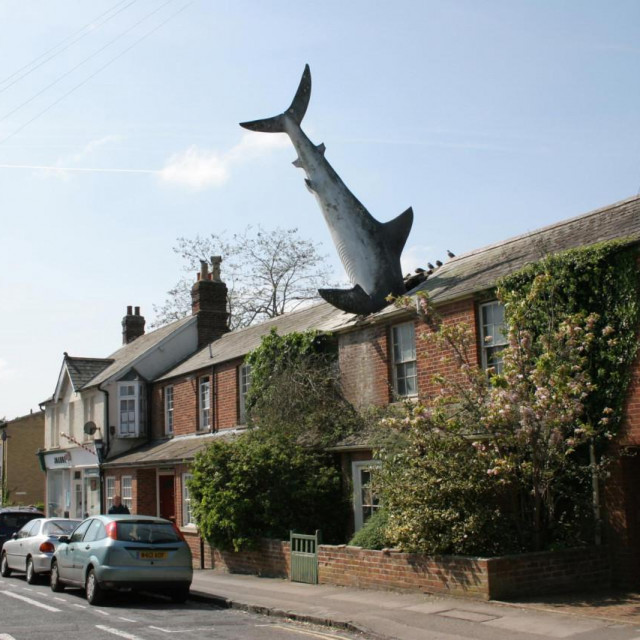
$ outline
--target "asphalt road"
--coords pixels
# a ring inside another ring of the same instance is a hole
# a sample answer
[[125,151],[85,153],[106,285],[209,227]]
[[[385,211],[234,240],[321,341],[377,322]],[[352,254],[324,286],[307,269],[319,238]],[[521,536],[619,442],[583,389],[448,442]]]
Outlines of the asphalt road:
[[0,640],[114,640],[121,638],[132,640],[188,639],[307,640],[314,638],[329,640],[356,639],[356,635],[300,624],[233,610],[219,609],[205,603],[190,601],[185,604],[175,604],[159,595],[126,593],[116,594],[102,607],[88,606],[82,590],[68,589],[61,593],[53,593],[46,583],[30,586],[18,575],[9,578],[0,578]]

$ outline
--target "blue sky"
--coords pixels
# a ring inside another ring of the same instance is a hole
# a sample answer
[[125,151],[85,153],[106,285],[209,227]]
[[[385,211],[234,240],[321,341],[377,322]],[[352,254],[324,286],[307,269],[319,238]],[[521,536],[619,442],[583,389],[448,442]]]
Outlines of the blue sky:
[[[241,230],[248,225],[298,227],[302,235],[318,240],[341,276],[341,268],[318,206],[303,185],[303,173],[290,165],[296,154],[285,136],[249,133],[236,123],[277,114],[289,106],[306,62],[310,64],[314,88],[303,127],[314,142],[327,144],[326,157],[375,218],[385,222],[413,205],[416,220],[403,258],[407,269],[494,242],[633,196],[640,189],[640,1],[577,0],[524,2],[509,0],[284,1],[212,0],[0,0],[0,290],[3,311],[0,323],[0,418],[26,414],[53,392],[64,351],[77,356],[105,357],[120,345],[121,319],[128,304],[141,306],[147,320],[180,275],[181,263],[171,250],[177,236]],[[61,46],[18,71],[63,41]]]

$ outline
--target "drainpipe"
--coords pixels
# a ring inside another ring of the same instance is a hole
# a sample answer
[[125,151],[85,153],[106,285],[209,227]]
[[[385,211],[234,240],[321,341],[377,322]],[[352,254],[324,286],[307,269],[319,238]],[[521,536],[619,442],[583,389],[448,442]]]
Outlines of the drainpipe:
[[600,491],[595,450],[594,442],[592,441],[589,446],[590,461],[592,481],[593,509],[594,513],[595,527],[594,541],[596,546],[600,546],[602,542],[602,537]]
[[[97,388],[101,392],[103,393],[105,398],[104,417],[104,432],[105,430],[104,439],[105,439],[104,454],[103,458],[106,459],[110,449],[110,436],[109,413],[109,401],[110,399],[109,392],[99,384]],[[100,499],[100,513],[105,514],[104,493],[104,477],[101,460],[98,460]]]

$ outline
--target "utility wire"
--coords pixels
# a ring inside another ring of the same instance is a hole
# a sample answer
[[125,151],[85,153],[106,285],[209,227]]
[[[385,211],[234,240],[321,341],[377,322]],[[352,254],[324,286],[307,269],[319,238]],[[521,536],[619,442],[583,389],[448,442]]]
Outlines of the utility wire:
[[[28,75],[61,53],[65,51],[74,44],[105,24],[113,18],[136,2],[138,0],[123,0],[102,14],[79,30],[39,56],[12,74],[0,81],[0,85],[8,82],[10,83],[0,89],[0,93],[2,93]],[[34,64],[39,60],[61,46],[68,40],[75,37],[75,38],[65,46],[54,53],[37,64]],[[100,19],[124,3],[129,3],[124,6],[122,6],[114,13],[106,18],[98,24],[94,26],[95,22]],[[18,75],[12,82],[8,81]],[[36,66],[29,69],[32,64]],[[94,27],[87,31],[88,27]],[[74,36],[79,33],[78,37]]]
[[161,28],[171,20],[193,4],[195,0],[191,0],[177,11],[172,14],[164,21],[142,36],[137,40],[94,72],[59,98],[11,133],[0,139],[0,144],[4,143],[26,128],[28,126],[66,98],[80,88],[121,57],[136,46]]
[[0,117],[0,122],[2,122],[44,93],[53,86],[68,76],[84,64],[102,52],[123,37],[132,31],[138,26],[150,18],[169,4],[176,0],[168,0],[142,18],[128,29],[121,33],[106,44],[85,58],[69,70],[47,85],[42,89],[7,113]]

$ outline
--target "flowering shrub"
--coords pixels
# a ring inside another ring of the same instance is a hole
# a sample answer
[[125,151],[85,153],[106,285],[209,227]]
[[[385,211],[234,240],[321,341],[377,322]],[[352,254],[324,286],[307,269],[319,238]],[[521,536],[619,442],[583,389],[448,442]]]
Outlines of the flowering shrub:
[[508,346],[504,349],[502,373],[478,367],[474,335],[468,326],[443,323],[426,295],[398,302],[415,309],[430,329],[426,336],[446,354],[442,370],[449,371],[454,364],[455,375],[434,377],[440,392],[416,405],[408,405],[404,417],[390,417],[383,426],[404,434],[406,445],[399,450],[380,448],[382,495],[389,517],[386,534],[400,548],[431,553],[493,553],[540,549],[591,542],[595,522],[590,503],[592,474],[598,474],[601,464],[589,464],[587,444],[599,444],[599,452],[620,423],[631,363],[637,350],[635,333],[638,323],[638,279],[634,257],[613,242],[549,257],[502,282],[498,290],[508,324]]

